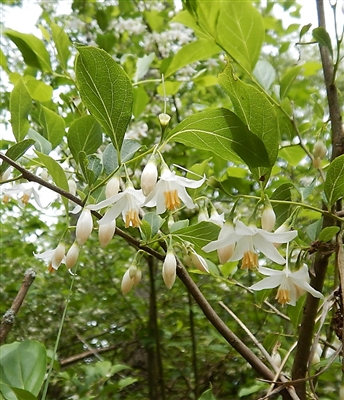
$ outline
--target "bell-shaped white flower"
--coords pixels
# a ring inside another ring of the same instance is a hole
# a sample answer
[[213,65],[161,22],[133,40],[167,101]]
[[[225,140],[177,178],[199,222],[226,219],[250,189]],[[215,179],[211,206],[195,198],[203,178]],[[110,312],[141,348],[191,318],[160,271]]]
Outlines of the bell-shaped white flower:
[[48,270],[49,272],[53,272],[58,269],[61,263],[64,262],[65,256],[65,247],[64,243],[60,242],[58,246],[54,249],[48,250],[42,253],[38,254],[34,254],[34,255],[37,259],[41,259],[45,261],[49,261]]
[[290,272],[287,264],[283,271],[262,267],[257,270],[262,274],[268,276],[268,277],[250,287],[250,289],[255,290],[271,289],[272,288],[279,287],[277,293],[276,298],[280,304],[289,304],[294,306],[301,295],[307,291],[315,297],[318,298],[323,298],[323,295],[312,287],[309,285],[310,280],[307,266],[305,265],[295,272]]
[[162,275],[164,282],[168,289],[171,289],[175,281],[176,277],[176,269],[177,267],[176,258],[174,254],[173,249],[169,249],[166,254],[166,256],[163,265],[162,271]]
[[74,242],[73,244],[68,251],[65,260],[65,264],[67,268],[67,269],[71,269],[76,263],[78,259],[80,250],[80,248],[77,242]]
[[151,193],[147,198],[143,206],[152,207],[156,206],[158,215],[164,213],[166,210],[173,211],[179,208],[181,204],[180,198],[189,209],[193,209],[195,205],[189,195],[186,191],[186,187],[191,188],[198,188],[204,183],[205,177],[197,181],[176,175],[175,172],[171,172],[167,166],[164,166],[162,172],[160,179]]
[[118,194],[120,187],[120,180],[118,176],[114,176],[108,181],[105,187],[105,193],[106,199],[107,199]]
[[158,174],[157,166],[156,165],[155,160],[151,158],[143,169],[141,177],[141,188],[144,195],[147,196],[152,192],[157,182]]
[[227,221],[223,226],[216,241],[211,242],[207,245],[202,248],[206,252],[211,252],[209,251],[217,250],[219,260],[220,264],[224,264],[230,259],[233,254],[235,246],[235,241],[229,244],[225,244],[218,248],[218,244],[223,242],[223,239],[228,240],[226,239],[234,234],[234,227],[231,222]]
[[107,224],[116,219],[122,212],[122,216],[125,223],[125,228],[132,227],[139,227],[141,223],[139,216],[140,208],[143,204],[145,198],[141,190],[137,190],[132,187],[132,185],[128,185],[124,191],[117,194],[97,204],[87,206],[91,210],[98,210],[106,207],[112,204],[112,207],[106,212],[104,216],[99,222],[100,225]]
[[76,229],[76,239],[79,245],[82,246],[87,240],[91,234],[93,229],[93,221],[90,209],[86,206],[82,211],[77,222]]
[[105,248],[110,242],[114,235],[116,227],[116,220],[113,220],[106,224],[103,224],[99,225],[98,235],[100,244],[102,248]]
[[297,237],[297,231],[292,231],[281,233],[271,233],[253,226],[246,226],[242,221],[237,221],[235,225],[235,229],[226,228],[226,223],[220,232],[218,240],[214,241],[203,247],[203,250],[209,252],[209,251],[221,249],[232,244],[236,244],[233,254],[228,261],[236,261],[242,259],[241,269],[247,268],[252,269],[258,266],[258,255],[256,251],[257,250],[261,252],[267,257],[278,264],[284,264],[286,261],[273,245],[273,243],[286,243]]

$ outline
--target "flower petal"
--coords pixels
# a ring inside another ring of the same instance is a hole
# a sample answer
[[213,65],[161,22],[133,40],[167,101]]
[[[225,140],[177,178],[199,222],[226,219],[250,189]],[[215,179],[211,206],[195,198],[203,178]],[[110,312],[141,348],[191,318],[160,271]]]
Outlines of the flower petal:
[[251,290],[259,290],[275,288],[281,284],[285,276],[285,275],[280,274],[279,276],[275,275],[276,276],[271,276],[262,280],[255,284],[250,287]]
[[267,257],[278,264],[284,265],[287,262],[273,245],[271,242],[265,240],[265,238],[260,235],[255,235],[253,238],[253,245]]

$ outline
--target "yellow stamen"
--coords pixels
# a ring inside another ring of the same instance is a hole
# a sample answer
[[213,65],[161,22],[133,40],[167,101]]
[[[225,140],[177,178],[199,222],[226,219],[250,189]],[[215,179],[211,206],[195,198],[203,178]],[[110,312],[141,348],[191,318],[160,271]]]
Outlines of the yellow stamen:
[[49,273],[53,273],[57,270],[54,268],[53,269],[52,262],[50,262],[47,269]]
[[125,227],[127,228],[131,226],[136,228],[140,226],[141,222],[141,221],[139,218],[138,211],[135,209],[130,209],[132,210],[128,210],[125,217]]
[[279,288],[276,295],[275,299],[277,299],[280,304],[284,305],[289,302],[290,302],[290,291],[286,289]]
[[173,190],[164,192],[165,204],[166,208],[171,211],[172,211],[180,207],[180,200],[178,196],[178,190],[177,189]]
[[251,251],[247,251],[249,252],[245,252],[242,260],[241,269],[250,269],[252,270],[258,267],[258,254],[255,253]]
[[9,202],[10,198],[10,196],[9,196],[6,194],[4,195],[2,200],[4,204],[7,204]]
[[22,203],[25,205],[27,205],[30,199],[31,195],[24,193],[21,199]]

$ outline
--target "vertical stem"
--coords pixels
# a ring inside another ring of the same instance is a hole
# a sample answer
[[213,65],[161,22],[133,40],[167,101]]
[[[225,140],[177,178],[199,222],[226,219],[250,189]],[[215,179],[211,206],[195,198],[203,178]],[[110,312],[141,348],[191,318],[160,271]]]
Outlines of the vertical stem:
[[[333,81],[333,63],[329,51],[326,47],[319,45],[320,52],[325,83],[331,123],[332,143],[332,153],[331,160],[344,153],[344,140],[342,126],[341,115],[336,85]],[[308,294],[306,299],[296,352],[292,370],[292,376],[293,380],[301,379],[305,377],[307,373],[309,357],[319,300]],[[318,291],[322,291],[323,286],[326,276],[328,262],[330,255],[326,254],[323,249],[319,249],[315,257],[314,264],[314,274],[311,278],[310,284]],[[324,4],[323,0],[316,0],[319,26],[326,29],[324,8]],[[306,381],[294,386],[301,400],[306,398]],[[330,217],[325,215],[322,228],[335,225],[335,221]],[[327,206],[323,205],[324,209]]]
[[188,292],[189,317],[190,327],[190,331],[192,347],[192,363],[194,374],[194,391],[195,399],[198,399],[199,395],[198,394],[198,389],[199,385],[198,378],[197,355],[197,349],[196,336],[194,322],[194,317],[192,309],[192,297],[190,293]]

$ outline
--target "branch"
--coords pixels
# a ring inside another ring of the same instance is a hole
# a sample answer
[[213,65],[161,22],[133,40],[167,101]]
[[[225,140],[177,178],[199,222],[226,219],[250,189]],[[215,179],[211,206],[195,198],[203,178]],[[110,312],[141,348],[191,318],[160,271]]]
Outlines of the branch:
[[[331,161],[340,155],[344,153],[344,136],[342,128],[341,114],[336,85],[333,81],[334,72],[331,57],[329,51],[326,47],[319,45],[325,83],[331,123],[332,143],[332,152]],[[299,336],[298,344],[292,370],[292,376],[293,380],[299,380],[305,378],[307,373],[315,322],[319,300],[311,295],[307,294]],[[326,275],[329,257],[329,255],[324,253],[319,249],[316,255],[314,263],[314,275],[312,275],[310,284],[318,291],[322,291]],[[317,7],[319,26],[326,29],[324,7],[323,0],[317,0]],[[296,390],[300,398],[306,398],[306,381],[304,381],[296,386]],[[323,224],[322,228],[335,225],[335,220],[328,215],[324,215]]]
[[25,272],[23,281],[21,286],[14,300],[10,309],[6,311],[1,322],[0,327],[0,344],[4,343],[8,334],[12,328],[13,324],[15,320],[15,317],[19,310],[29,289],[35,278],[35,272],[31,269],[29,269]]

